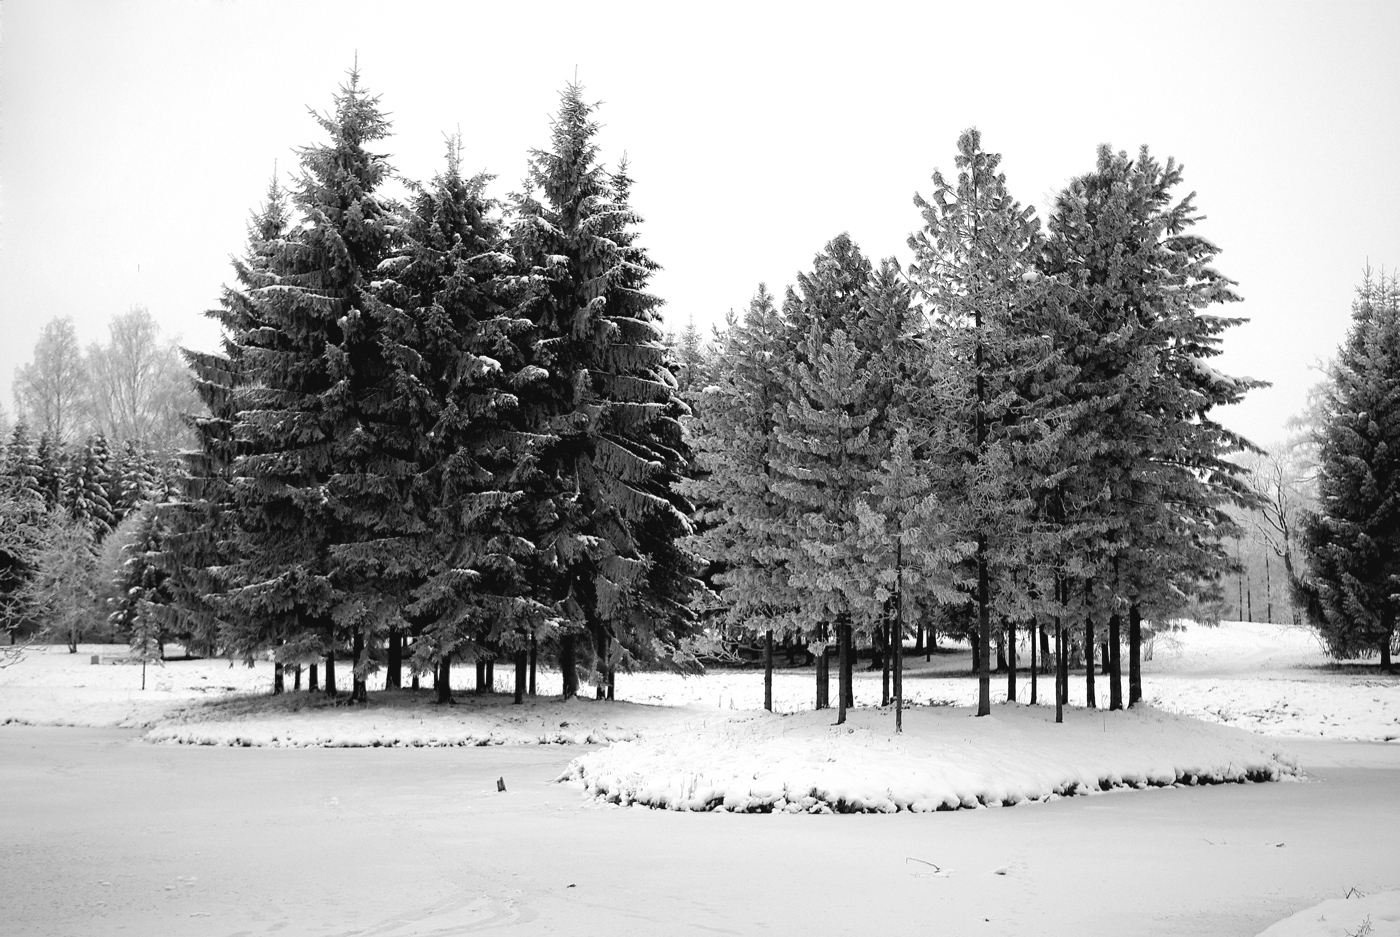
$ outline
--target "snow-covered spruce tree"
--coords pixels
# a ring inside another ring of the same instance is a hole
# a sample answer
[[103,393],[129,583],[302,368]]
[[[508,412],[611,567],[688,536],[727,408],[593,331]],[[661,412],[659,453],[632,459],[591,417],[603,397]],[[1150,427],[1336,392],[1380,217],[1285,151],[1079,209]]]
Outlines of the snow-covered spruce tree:
[[872,372],[874,363],[869,351],[857,348],[842,328],[836,328],[826,337],[815,323],[801,353],[808,362],[798,362],[786,376],[787,417],[775,435],[779,446],[773,460],[773,493],[787,504],[792,541],[786,568],[789,583],[803,598],[803,611],[818,621],[832,622],[837,630],[840,665],[837,724],[844,722],[851,694],[850,679],[853,628],[869,631],[878,619],[858,600],[868,572],[859,541],[858,507],[863,505],[872,470],[888,452],[871,428],[879,414]]
[[[403,514],[384,518],[384,556],[394,556],[395,580],[380,575],[381,586],[404,596],[406,622],[414,639],[414,669],[436,671],[439,702],[450,702],[450,660],[469,652],[478,657],[512,655],[517,665],[517,702],[524,697],[524,656],[553,614],[529,594],[529,572],[537,554],[527,538],[532,435],[517,393],[545,372],[526,365],[520,343],[531,324],[515,312],[521,284],[513,274],[495,204],[483,192],[488,176],[462,177],[458,139],[449,145],[447,169],[428,186],[417,188],[404,213],[402,243],[382,266],[370,308],[391,370],[381,449],[406,467],[395,479]],[[400,637],[396,629],[390,633],[388,683],[399,686]]]
[[[223,334],[220,352],[182,350],[194,378],[194,389],[205,410],[187,418],[196,445],[184,454],[178,492],[159,508],[166,526],[165,547],[156,561],[168,577],[166,585],[172,596],[171,604],[155,609],[167,631],[190,633],[211,654],[220,649],[233,656],[243,636],[255,630],[251,623],[232,624],[241,612],[225,595],[240,584],[237,562],[237,507],[234,496],[233,469],[240,446],[233,432],[238,418],[234,391],[242,373],[244,353],[236,338],[260,326],[252,291],[270,282],[269,266],[288,229],[290,213],[285,192],[274,176],[270,183],[265,202],[249,219],[247,252],[233,261],[236,285],[222,288],[219,307],[205,313],[220,324]],[[161,491],[157,467],[138,449],[127,458],[126,498],[142,494],[155,501]]]
[[636,241],[637,216],[628,205],[626,175],[609,176],[598,160],[592,105],[584,101],[581,87],[573,83],[564,90],[549,149],[532,151],[529,180],[532,190],[518,199],[514,242],[533,287],[523,310],[533,323],[530,364],[547,371],[547,378],[532,383],[524,404],[541,419],[537,431],[550,436],[533,449],[542,506],[536,511],[537,599],[558,607],[567,621],[557,636],[566,697],[577,693],[575,638],[587,632],[598,651],[600,679],[609,680],[616,665],[630,658],[675,660],[678,641],[693,630],[687,598],[697,586],[695,559],[678,546],[689,529],[687,502],[673,490],[688,457],[679,420],[685,411],[666,366],[658,310],[661,301],[645,290],[655,265]]
[[[172,620],[160,610],[170,605],[172,596],[167,586],[168,576],[156,561],[164,549],[164,532],[160,514],[155,505],[148,504],[139,510],[135,522],[137,526],[130,541],[123,547],[121,563],[114,577],[115,594],[111,600],[108,621],[117,635],[129,643],[135,656],[144,662],[163,659],[163,644],[172,637],[165,629],[164,622]],[[181,635],[183,639],[188,642],[189,635]]]
[[44,492],[40,479],[44,471],[27,422],[22,419],[16,423],[6,447],[3,471],[5,475],[13,479],[16,495],[18,491],[26,491],[43,500]]
[[49,510],[60,508],[64,502],[68,471],[68,456],[62,445],[54,435],[46,432],[41,435],[36,448],[39,485]]
[[[779,444],[774,451],[775,482],[782,482],[782,473],[776,471],[777,463],[789,459],[788,444],[780,437],[791,430],[793,394],[803,381],[798,369],[811,366],[830,333],[837,329],[847,330],[848,339],[866,335],[860,329],[865,293],[874,271],[869,261],[845,232],[832,239],[814,259],[811,272],[798,272],[795,286],[787,289],[782,309],[788,351],[775,370],[782,385],[782,405],[776,409],[774,432]],[[838,661],[838,693],[848,706],[853,703],[850,692],[854,634],[848,615],[839,621],[827,614],[826,604],[821,598],[798,589],[802,601],[799,619],[806,631],[810,647],[816,646],[816,704],[819,709],[829,705],[829,667],[831,642],[834,638]],[[774,488],[780,510],[777,521],[789,546],[785,558],[790,583],[801,553],[802,530],[811,509],[810,494],[795,498],[781,494]],[[866,402],[878,394],[872,388]],[[806,456],[797,454],[797,465]],[[862,355],[868,350],[859,345]]]
[[239,613],[230,616],[231,648],[245,654],[318,635],[333,644],[338,631],[350,633],[354,660],[352,702],[365,702],[372,644],[399,612],[395,604],[371,585],[381,570],[374,549],[374,526],[392,492],[375,469],[377,434],[371,426],[387,371],[364,296],[389,246],[393,217],[376,190],[391,171],[384,157],[365,148],[389,135],[389,122],[352,69],[331,113],[315,116],[330,141],[300,150],[301,171],[291,197],[302,220],[272,246],[258,285],[246,293],[252,316],[231,338],[238,347],[239,380],[234,385],[235,436],[241,448],[233,468],[238,540],[227,597]]
[[1394,275],[1373,277],[1368,269],[1353,304],[1352,325],[1331,369],[1331,386],[1324,399],[1322,421],[1318,431],[1317,509],[1303,514],[1302,547],[1307,569],[1294,588],[1311,624],[1318,629],[1332,655],[1342,657],[1379,652],[1382,669],[1391,670],[1400,612],[1400,423],[1400,283]]
[[1057,201],[1046,252],[1046,270],[1067,288],[1069,313],[1057,339],[1079,377],[1074,388],[1082,404],[1074,438],[1092,443],[1069,488],[1096,524],[1079,546],[1085,573],[1097,582],[1109,629],[1110,707],[1123,705],[1119,650],[1122,610],[1129,612],[1130,674],[1129,704],[1140,700],[1139,625],[1144,608],[1156,618],[1178,613],[1189,599],[1208,590],[1227,564],[1219,541],[1235,529],[1223,507],[1251,503],[1239,468],[1225,457],[1250,445],[1209,418],[1213,407],[1238,402],[1257,382],[1220,375],[1205,360],[1219,353],[1220,333],[1238,321],[1208,311],[1215,304],[1237,300],[1229,281],[1211,267],[1217,248],[1187,230],[1198,220],[1190,195],[1176,202],[1172,191],[1182,178],[1176,163],[1159,164],[1144,147],[1135,160],[1101,146],[1096,171],[1072,182]]
[[1015,564],[1030,511],[1030,492],[1014,469],[1026,438],[1050,427],[1045,414],[1029,414],[1013,380],[1024,363],[1023,340],[1034,336],[1019,324],[1038,299],[1033,267],[1039,232],[1032,208],[1024,208],[1007,193],[1004,175],[997,173],[1000,157],[982,149],[980,133],[972,128],[959,136],[956,184],[934,171],[932,199],[914,198],[925,225],[908,239],[915,256],[908,276],[932,321],[933,372],[932,388],[942,460],[939,498],[955,513],[948,517],[958,535],[975,543],[969,586],[977,609],[977,645],[979,665],[979,715],[990,714],[991,619],[1002,592],[997,579],[999,559]]
[[114,519],[106,494],[109,482],[105,440],[97,435],[88,438],[80,450],[75,453],[70,463],[68,477],[64,492],[64,506],[72,519],[88,529],[94,547],[112,530]]
[[[697,473],[681,485],[682,492],[698,506],[692,549],[717,567],[714,580],[723,621],[729,630],[749,630],[762,635],[766,649],[773,639],[806,630],[796,614],[802,599],[789,583],[786,571],[791,538],[783,521],[786,506],[772,491],[777,413],[786,406],[785,389],[779,375],[791,355],[786,327],[768,289],[761,283],[742,320],[730,322],[717,351],[711,380],[697,396],[687,426],[696,454]],[[765,707],[771,709],[771,654],[765,653]]]

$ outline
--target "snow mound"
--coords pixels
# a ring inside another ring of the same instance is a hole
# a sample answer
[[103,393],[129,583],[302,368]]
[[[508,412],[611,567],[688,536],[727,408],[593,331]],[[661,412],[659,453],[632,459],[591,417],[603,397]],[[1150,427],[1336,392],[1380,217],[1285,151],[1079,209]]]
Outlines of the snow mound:
[[1300,775],[1296,759],[1248,733],[1146,708],[1113,713],[1066,709],[1064,725],[1055,725],[1051,708],[1010,705],[995,707],[991,716],[977,718],[966,708],[926,707],[906,711],[903,734],[894,736],[890,710],[852,710],[845,725],[835,727],[831,710],[717,723],[687,733],[623,742],[575,758],[558,780],[580,782],[586,793],[604,801],[676,810],[725,810],[739,812],[913,812],[1012,805],[1119,788],[1276,780]]
[[1384,937],[1400,937],[1400,890],[1368,895],[1329,899],[1280,921],[1260,933],[1258,937]]

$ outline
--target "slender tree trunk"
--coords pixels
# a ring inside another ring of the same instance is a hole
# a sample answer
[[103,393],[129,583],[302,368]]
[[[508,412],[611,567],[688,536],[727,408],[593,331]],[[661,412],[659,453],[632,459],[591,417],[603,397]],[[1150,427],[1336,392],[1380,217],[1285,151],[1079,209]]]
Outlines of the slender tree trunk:
[[1039,662],[1037,656],[1038,637],[1041,632],[1041,628],[1036,618],[1032,616],[1030,623],[1029,641],[1031,654],[1030,671],[1031,675],[1030,698],[1030,705],[1038,705],[1038,680]]
[[575,636],[571,634],[560,637],[558,659],[563,683],[562,694],[564,699],[570,699],[578,695],[578,682],[575,657]]
[[528,694],[532,697],[537,696],[537,686],[536,682],[537,662],[538,643],[536,635],[532,634],[531,637],[529,651]]
[[528,653],[524,648],[516,650],[514,657],[515,670],[514,677],[514,693],[513,704],[518,705],[523,704],[527,683]]
[[1266,621],[1272,624],[1272,606],[1271,577],[1269,557],[1269,552],[1267,548],[1264,551],[1264,561],[1266,577]]
[[1253,622],[1252,613],[1252,582],[1248,576],[1246,576],[1246,606],[1247,620],[1252,623]]
[[838,716],[836,724],[841,725],[846,721],[847,701],[846,691],[849,660],[849,647],[847,637],[848,624],[837,624],[838,653]]
[[352,677],[352,693],[349,702],[363,704],[368,702],[366,679],[367,669],[367,652],[365,634],[362,628],[355,628],[353,640],[353,657],[354,661]]
[[994,640],[996,652],[996,664],[995,673],[1005,673],[1007,669],[1007,659],[1005,650],[1006,620],[1003,618],[999,626],[994,633]]
[[317,664],[313,663],[308,666],[308,674],[307,693],[314,693],[319,691],[318,668]]
[[1110,674],[1110,710],[1121,710],[1123,706],[1121,671],[1121,614],[1115,610],[1110,616],[1108,625],[1109,631],[1109,639],[1108,643]]
[[1008,677],[1008,702],[1017,702],[1017,672],[1016,649],[1017,632],[1014,618],[1009,618],[1005,620],[1006,628],[1006,665]]
[[272,691],[274,695],[282,694],[285,688],[284,683],[284,664],[280,661],[274,661],[273,674],[273,689]]
[[452,704],[451,677],[451,664],[450,657],[444,656],[438,665],[435,676],[435,690],[436,702],[440,704]]
[[391,689],[396,690],[402,688],[402,634],[398,628],[390,628],[388,637],[385,690]]
[[294,692],[302,690],[302,665],[298,664],[293,667],[293,690]]
[[893,633],[894,675],[893,674],[896,713],[896,734],[902,733],[902,716],[904,695],[902,682],[903,668],[904,622],[902,600],[902,543],[897,540],[897,559],[896,568],[897,576],[895,602],[896,612]]
[[1086,660],[1086,704],[1089,709],[1097,708],[1095,680],[1095,663],[1094,654],[1095,650],[1094,631],[1094,624],[1092,614],[1087,614],[1085,618],[1085,632],[1084,649]]
[[829,708],[829,649],[824,641],[819,652],[815,657],[816,701],[815,708],[819,710]]
[[1134,600],[1129,607],[1129,708],[1133,707],[1142,701],[1141,665],[1141,617],[1139,604]]
[[971,635],[972,663],[972,671],[974,675],[981,675],[982,671],[982,662],[983,658],[982,649],[982,644],[979,635],[975,633]]
[[1039,630],[1040,649],[1042,668],[1046,674],[1050,674],[1052,664],[1050,646],[1050,636],[1046,628],[1042,627]]
[[484,659],[478,657],[475,661],[475,694],[479,696],[486,692],[486,664]]
[[486,659],[485,672],[485,691],[488,695],[494,693],[495,682],[494,679],[494,657]]
[[891,679],[892,651],[889,633],[892,628],[892,622],[887,620],[880,629],[885,647],[885,651],[882,655],[882,708],[891,704]]
[[[990,660],[991,642],[989,610],[989,579],[988,568],[985,552],[985,537],[979,533],[977,538],[978,612],[978,633],[977,642],[979,646],[978,677],[978,717],[991,714],[990,701]],[[977,414],[979,426],[981,421],[981,407],[979,402]],[[981,376],[979,367],[979,392],[981,387]]]
[[337,696],[334,650],[329,650],[326,656],[325,673],[325,694],[333,699]]
[[856,660],[856,649],[854,643],[853,628],[849,621],[845,626],[845,649],[846,653],[842,676],[844,681],[843,693],[847,710],[854,707],[853,696],[853,672]]
[[1387,633],[1383,638],[1380,645],[1380,664],[1382,672],[1389,673],[1393,671],[1391,648],[1392,633]]
[[774,658],[773,635],[772,629],[768,629],[765,633],[764,646],[764,709],[771,712],[773,708],[772,698]]
[[610,660],[606,675],[607,689],[605,698],[609,701],[615,701],[615,689],[616,667]]
[[916,654],[924,651],[924,627],[922,621],[916,625],[916,641],[914,651]]
[[1066,662],[1066,656],[1064,652],[1065,634],[1058,616],[1055,620],[1055,655],[1056,659],[1055,676],[1055,723],[1063,723],[1063,707],[1065,702],[1067,673]]

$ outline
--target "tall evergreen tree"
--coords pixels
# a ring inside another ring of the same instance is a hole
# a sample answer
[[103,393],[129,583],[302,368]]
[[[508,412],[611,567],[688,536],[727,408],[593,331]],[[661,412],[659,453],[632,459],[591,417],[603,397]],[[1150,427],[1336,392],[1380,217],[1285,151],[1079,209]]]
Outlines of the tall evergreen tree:
[[230,317],[240,374],[233,388],[234,434],[241,447],[233,468],[239,543],[227,595],[234,608],[232,643],[245,652],[282,644],[290,637],[322,635],[333,645],[337,630],[351,635],[354,659],[352,701],[364,703],[372,643],[398,611],[389,600],[364,587],[379,574],[372,526],[388,493],[369,466],[376,457],[373,421],[386,370],[364,295],[389,245],[392,215],[376,190],[391,171],[384,157],[365,148],[390,134],[388,121],[353,69],[330,114],[316,116],[330,142],[301,149],[301,170],[291,200],[303,219],[286,237],[270,245],[265,271],[251,271],[257,285],[246,293],[249,314]]
[[[530,416],[520,405],[519,393],[545,372],[526,366],[520,342],[531,323],[515,314],[520,284],[514,275],[494,203],[484,196],[485,176],[466,178],[460,173],[460,140],[450,144],[446,172],[415,192],[404,218],[403,241],[386,263],[372,304],[390,371],[390,400],[383,411],[389,431],[381,434],[381,448],[404,465],[395,483],[402,515],[382,519],[387,536],[381,546],[396,575],[378,577],[379,588],[402,595],[415,639],[415,666],[439,673],[440,700],[450,702],[450,661],[468,651],[478,656],[526,652],[554,614],[529,595],[529,575],[537,555],[523,513],[530,508],[525,492],[531,480]],[[395,683],[395,655],[401,635],[390,635],[390,684]]]
[[1303,514],[1302,541],[1307,570],[1295,588],[1308,617],[1335,657],[1379,652],[1382,668],[1390,671],[1400,612],[1400,283],[1395,276],[1374,278],[1368,270],[1353,305],[1352,324],[1331,371],[1332,383],[1324,399],[1322,423],[1318,431],[1317,509]]
[[534,326],[531,363],[549,374],[532,388],[528,405],[539,412],[551,441],[536,448],[536,465],[550,497],[534,541],[540,550],[544,595],[572,623],[559,634],[566,696],[576,692],[573,637],[582,630],[593,639],[605,680],[615,665],[613,648],[643,659],[674,658],[677,641],[691,630],[687,598],[697,585],[695,560],[677,544],[689,530],[688,503],[673,490],[688,458],[679,420],[686,410],[666,369],[657,298],[645,290],[656,267],[636,240],[639,218],[628,204],[629,177],[622,171],[610,177],[599,162],[593,106],[584,100],[581,87],[573,83],[564,90],[549,149],[532,152],[529,181],[533,189],[519,200],[515,243],[535,286],[525,309]]
[[106,496],[108,474],[103,459],[105,447],[99,436],[89,438],[71,461],[65,492],[64,506],[73,520],[88,529],[92,545],[98,544],[113,528],[114,518]]
[[932,199],[915,198],[925,225],[908,240],[915,255],[909,278],[932,318],[936,381],[930,390],[936,405],[944,454],[942,500],[959,511],[958,528],[976,547],[967,584],[977,610],[977,644],[979,667],[979,716],[990,713],[990,659],[992,607],[1005,599],[995,580],[1001,558],[1014,565],[1029,514],[1029,492],[1013,470],[1027,431],[1035,433],[1047,425],[1044,414],[1030,415],[1014,381],[1026,355],[1025,340],[1034,334],[1020,324],[1039,298],[1033,284],[1038,227],[1032,208],[1023,208],[1007,191],[1004,175],[997,172],[1000,156],[983,150],[979,132],[971,128],[959,137],[955,184],[935,170]]

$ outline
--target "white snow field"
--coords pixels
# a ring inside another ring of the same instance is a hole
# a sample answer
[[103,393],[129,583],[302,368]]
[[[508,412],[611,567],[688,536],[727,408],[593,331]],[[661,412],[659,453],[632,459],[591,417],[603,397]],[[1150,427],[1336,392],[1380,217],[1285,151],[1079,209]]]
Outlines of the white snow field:
[[1400,937],[1400,890],[1367,895],[1354,894],[1339,898],[1332,898],[1297,913],[1267,928],[1258,937]]

